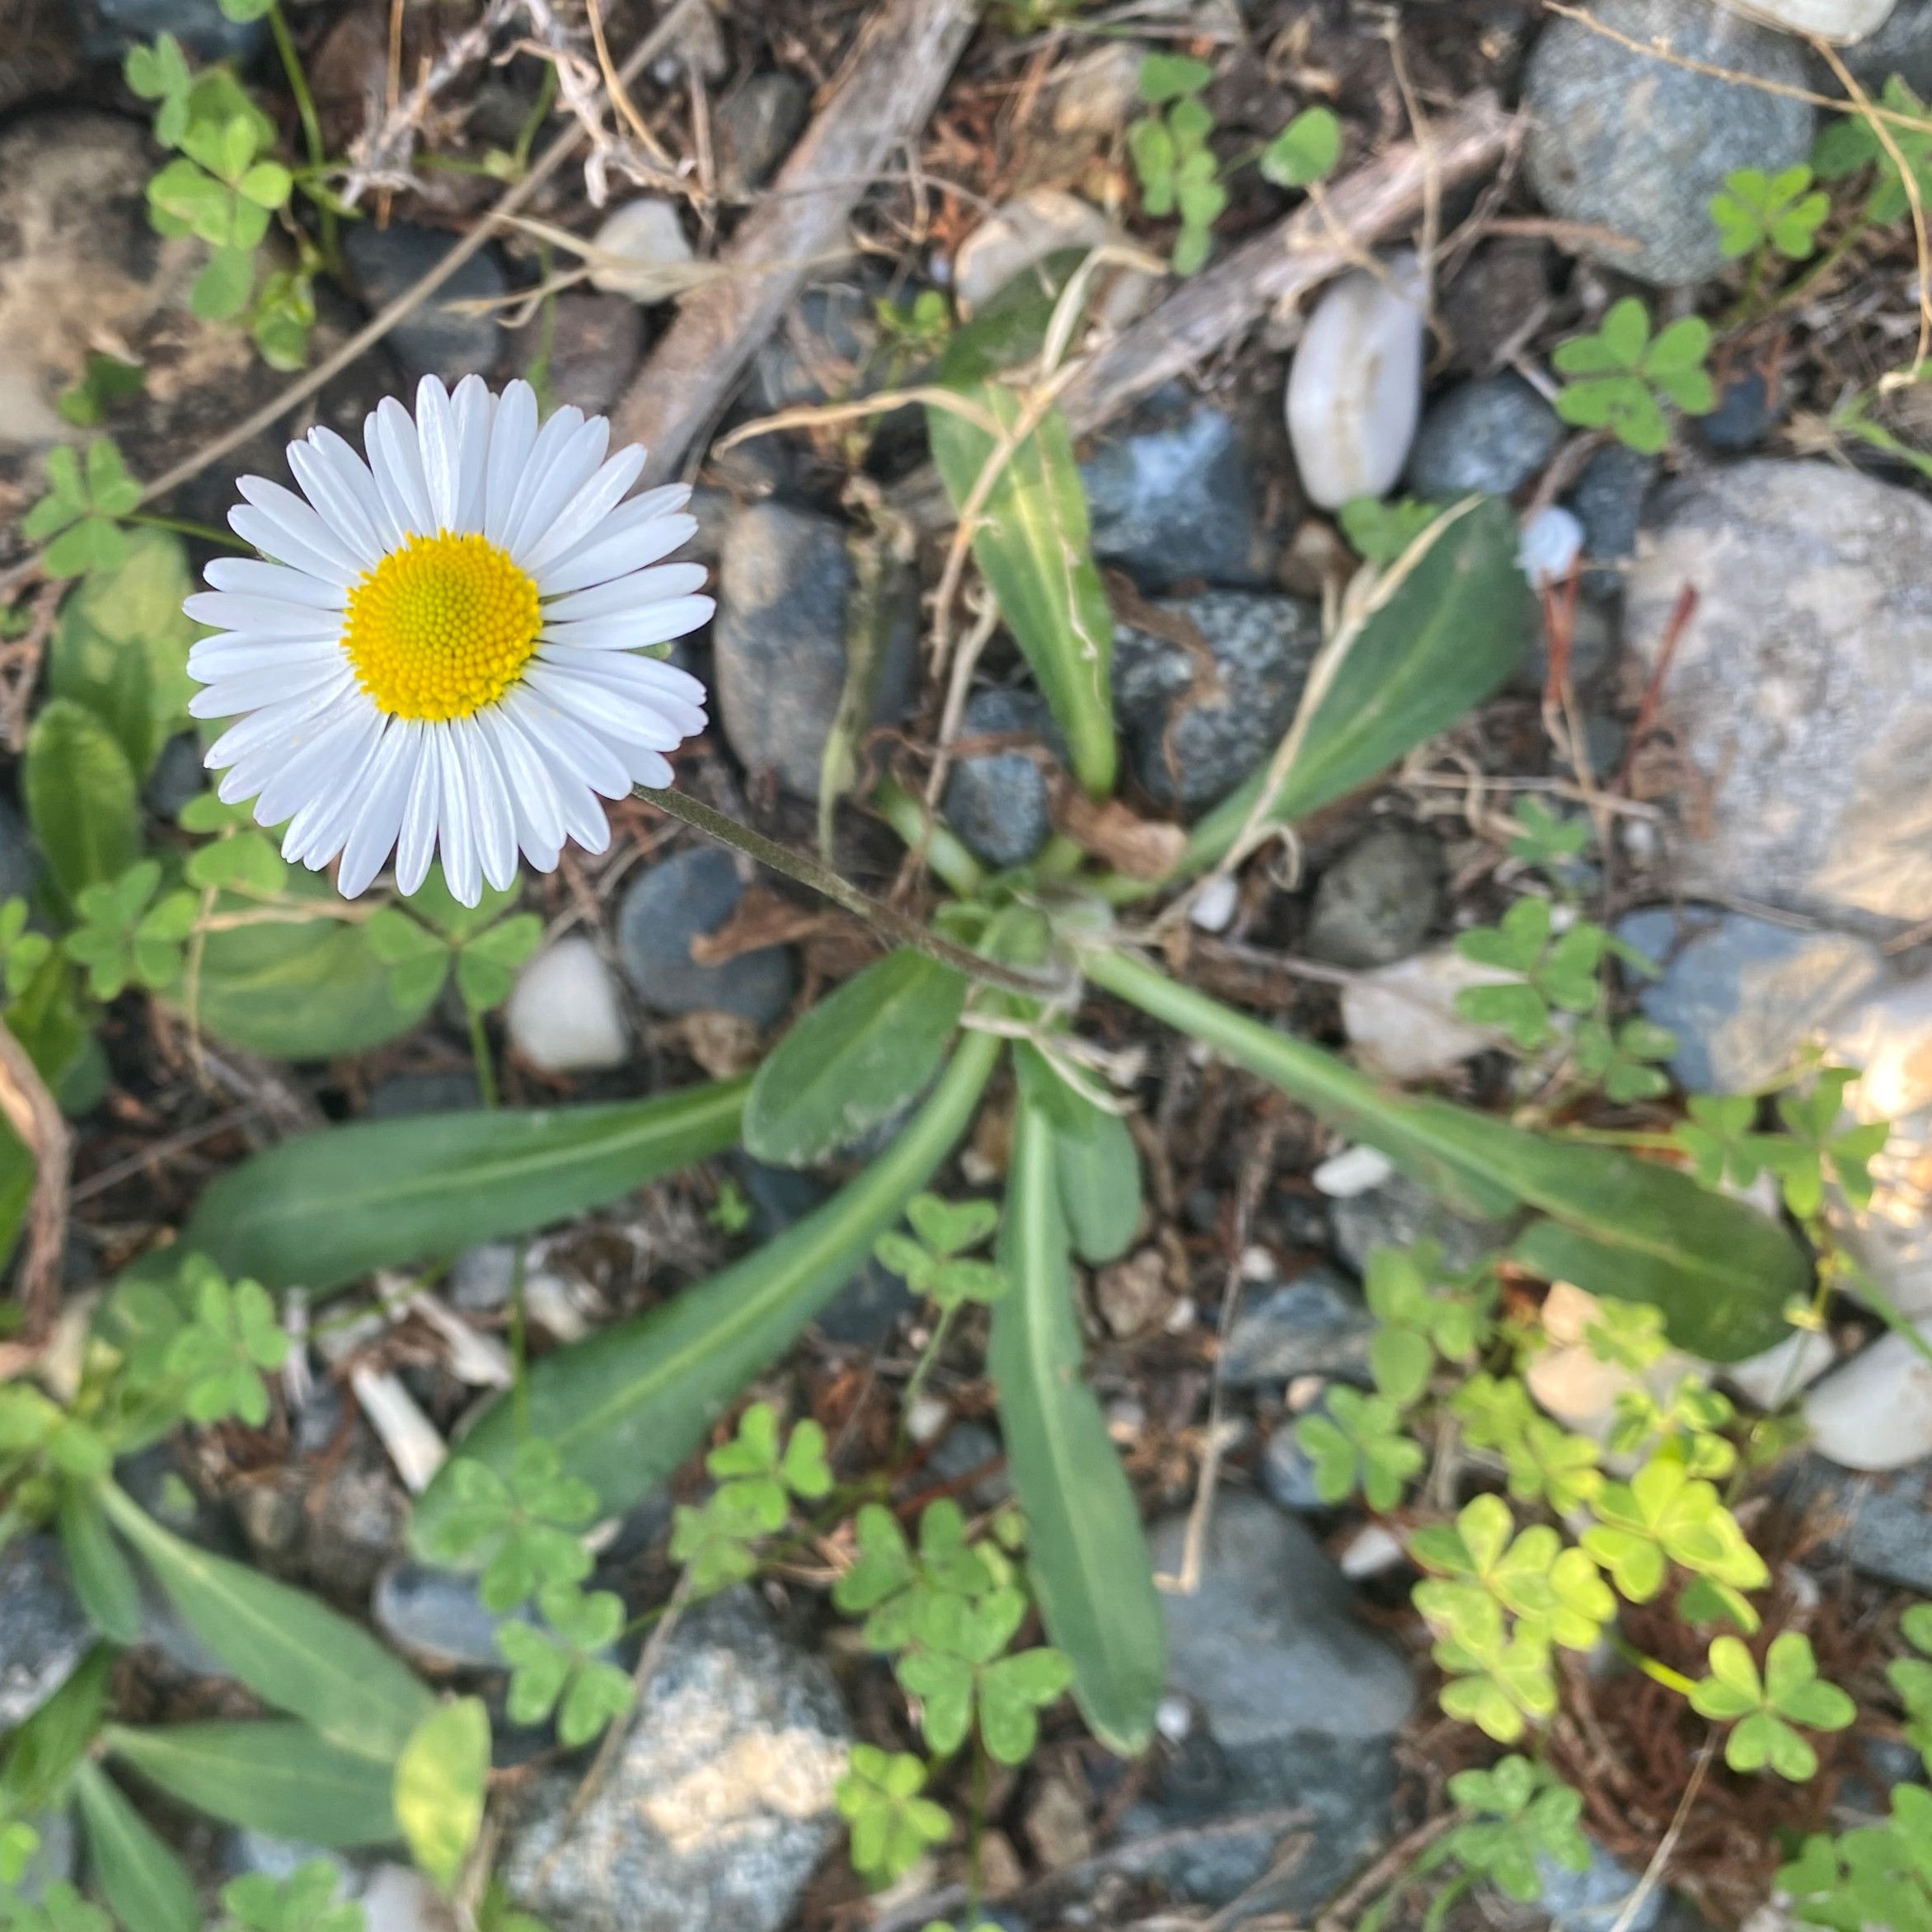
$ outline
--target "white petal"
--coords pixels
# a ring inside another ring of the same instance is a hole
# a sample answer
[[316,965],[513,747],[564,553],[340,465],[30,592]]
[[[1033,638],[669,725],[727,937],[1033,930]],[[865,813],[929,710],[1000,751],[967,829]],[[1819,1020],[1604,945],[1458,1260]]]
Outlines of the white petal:
[[416,720],[392,720],[367,777],[365,795],[344,849],[337,879],[338,889],[345,898],[354,898],[369,886],[396,843],[403,809],[420,756],[423,725]]
[[516,721],[499,703],[477,714],[478,726],[490,738],[505,781],[519,846],[539,872],[555,870],[566,832],[549,770]]
[[504,546],[520,564],[526,552],[543,537],[564,507],[593,476],[603,459],[609,434],[608,422],[600,416],[586,420],[570,405],[556,412],[539,436],[525,482],[520,488]]
[[545,623],[540,635],[544,640],[592,649],[631,650],[673,640],[700,628],[710,620],[716,605],[710,596],[687,596],[647,605],[626,615],[571,622]]
[[457,425],[448,393],[439,378],[430,373],[421,377],[417,392],[415,420],[431,515],[438,531],[454,528],[460,489]]
[[184,601],[183,609],[189,617],[218,631],[246,632],[269,637],[335,637],[341,632],[340,612],[321,611],[312,607],[236,593],[211,591],[193,593]]
[[[298,440],[288,445],[287,454],[293,474],[320,517],[368,570],[380,562],[386,545],[363,499],[336,468],[305,441]],[[376,495],[372,481],[368,485],[370,498]]]
[[204,579],[212,589],[323,610],[340,612],[345,607],[347,596],[338,584],[321,580],[282,565],[251,558],[223,557],[209,561],[204,571]]
[[467,533],[481,529],[485,476],[495,402],[482,377],[473,374],[464,377],[455,391],[453,403],[457,436],[457,501],[452,528]]
[[634,783],[658,790],[669,789],[674,782],[675,774],[673,767],[659,752],[640,746],[625,747],[626,763]]
[[384,554],[401,545],[409,533],[406,526],[393,515],[377,483],[371,464],[344,437],[324,425],[310,430],[307,440],[316,456],[361,504]]
[[406,531],[422,535],[436,534],[415,427],[408,413],[394,397],[384,397],[364,425],[373,473],[384,497]]
[[579,678],[650,706],[689,737],[701,734],[707,725],[704,687],[695,678],[657,660],[626,653],[575,650],[565,646],[546,645],[539,652],[541,661],[568,675]]
[[225,677],[196,692],[188,706],[189,715],[199,720],[232,716],[337,684],[343,680],[340,663],[321,659],[284,668],[278,667]]
[[599,526],[620,502],[643,469],[645,452],[636,445],[629,445],[606,461],[560,509],[546,529],[527,545],[522,566],[534,573],[552,559],[561,556]]
[[480,901],[481,882],[476,826],[476,781],[467,757],[467,739],[448,724],[438,726],[442,783],[439,848],[445,882],[457,903],[473,908]]
[[255,810],[258,824],[279,825],[312,798],[320,795],[336,795],[359,762],[368,743],[380,729],[382,718],[373,705],[345,707],[272,776],[256,799]]
[[247,476],[237,478],[237,487],[243,498],[285,531],[290,537],[328,560],[333,566],[359,572],[363,565],[347,541],[296,493],[266,479]]
[[620,505],[601,528],[567,555],[546,566],[538,582],[541,594],[551,596],[596,584],[659,561],[696,534],[696,520],[685,513],[661,513],[639,508],[648,504],[654,491]]
[[243,504],[230,509],[227,521],[235,532],[266,556],[345,589],[359,579],[362,570],[334,545],[327,553],[299,540],[279,522],[259,508]]
[[[598,735],[579,724],[550,697],[537,692],[528,677],[502,701],[504,706],[523,727],[554,775],[584,784],[607,798],[627,796],[631,786],[621,762]],[[570,804],[568,789],[560,785],[560,799],[568,814]]]
[[648,603],[664,601],[701,591],[709,574],[703,565],[693,563],[665,565],[623,574],[591,588],[562,595],[542,605],[546,621],[579,620],[621,614]]
[[270,746],[293,748],[312,727],[308,721],[333,708],[353,686],[345,679],[341,690],[314,691],[298,699],[263,707],[228,729],[210,746],[204,758],[204,766],[210,770],[223,770]]
[[600,681],[594,681],[539,664],[527,670],[524,684],[608,739],[644,745],[661,751],[675,748],[687,735],[655,706],[639,696],[626,694]]
[[259,670],[283,670],[329,661],[345,662],[338,640],[234,640],[229,634],[220,634],[191,648],[187,666],[190,675],[202,682],[213,682],[228,677]]
[[441,797],[441,734],[433,724],[422,726],[416,762],[403,808],[396,851],[396,881],[398,891],[406,897],[423,884],[434,851]]
[[537,409],[534,391],[528,383],[518,379],[507,385],[498,399],[492,422],[485,474],[483,532],[494,543],[502,545],[537,434]]
[[472,821],[482,875],[498,890],[507,889],[515,879],[518,846],[507,776],[497,761],[492,739],[482,730],[476,717],[453,721],[453,729],[462,751],[471,783]]

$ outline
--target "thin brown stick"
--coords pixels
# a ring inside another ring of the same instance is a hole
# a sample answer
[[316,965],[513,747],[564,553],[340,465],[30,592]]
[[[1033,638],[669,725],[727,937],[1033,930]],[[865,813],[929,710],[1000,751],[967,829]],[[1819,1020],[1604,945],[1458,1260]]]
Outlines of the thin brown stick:
[[1460,1819],[1460,1812],[1450,1811],[1428,1820],[1397,1841],[1388,1851],[1326,1906],[1317,1921],[1316,1932],[1346,1932],[1365,1905],[1400,1877],[1417,1858]]
[[71,1138],[66,1123],[37,1068],[12,1031],[0,1021],[0,1114],[35,1161],[35,1178],[28,1210],[26,1232],[16,1276],[16,1295],[24,1312],[21,1339],[0,1345],[0,1381],[18,1374],[35,1362],[50,1340],[59,1310],[61,1268],[65,1243]]
[[587,11],[599,69],[609,98],[645,149],[667,171],[673,166],[673,160],[658,140],[631,98],[624,77],[612,63],[603,21],[601,0],[586,0]]
[[1653,729],[1662,701],[1662,691],[1679,646],[1695,616],[1700,596],[1694,584],[1685,583],[1666,625],[1654,664],[1646,683],[1626,747],[1610,790],[1619,794],[1627,790],[1636,759],[1649,732]]
[[1322,209],[1307,204],[1189,281],[1087,363],[1062,401],[1062,409],[1076,437],[1087,434],[1169,380],[1188,374],[1255,326],[1276,304],[1299,300],[1357,260],[1362,252],[1419,218],[1431,190],[1445,194],[1498,164],[1506,150],[1513,124],[1491,93],[1479,90],[1465,98],[1457,113],[1429,124],[1428,155],[1414,141],[1397,145],[1325,190]]

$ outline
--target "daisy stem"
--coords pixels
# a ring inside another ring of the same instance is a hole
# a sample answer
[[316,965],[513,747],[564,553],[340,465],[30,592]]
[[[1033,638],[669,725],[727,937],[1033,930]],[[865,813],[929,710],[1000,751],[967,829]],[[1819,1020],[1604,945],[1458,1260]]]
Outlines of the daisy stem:
[[253,555],[251,548],[226,531],[197,522],[147,513],[127,512],[115,520],[124,523],[165,529],[211,543],[228,550]]
[[[304,136],[305,147],[311,169],[320,170],[326,166],[327,153],[315,103],[298,49],[279,3],[270,6],[268,15],[271,32],[288,84]],[[326,197],[317,197],[321,216],[323,250],[332,268],[339,265],[336,213]]]
[[482,1104],[486,1110],[498,1106],[499,1099],[492,1057],[482,1010],[471,1006],[468,1015],[470,1040]]
[[898,944],[910,946],[968,977],[1035,998],[1055,998],[1067,990],[1060,979],[1001,964],[950,942],[917,921],[861,890],[816,860],[785,847],[685,793],[638,785],[635,795],[669,815],[814,891]]

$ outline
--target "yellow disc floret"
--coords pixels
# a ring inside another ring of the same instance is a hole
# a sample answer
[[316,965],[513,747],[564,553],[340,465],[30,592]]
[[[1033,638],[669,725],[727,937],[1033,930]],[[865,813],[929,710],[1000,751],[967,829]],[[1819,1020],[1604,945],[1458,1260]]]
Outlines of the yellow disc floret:
[[503,550],[481,535],[442,533],[432,537],[410,537],[349,592],[344,644],[361,686],[383,712],[410,720],[440,720],[469,715],[498,700],[517,682],[536,647],[542,621],[537,584]]

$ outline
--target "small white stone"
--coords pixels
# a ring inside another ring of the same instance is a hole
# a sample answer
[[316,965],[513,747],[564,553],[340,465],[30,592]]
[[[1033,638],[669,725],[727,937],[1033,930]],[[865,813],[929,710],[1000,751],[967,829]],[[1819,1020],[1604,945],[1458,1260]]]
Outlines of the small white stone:
[[1897,0],[1722,0],[1732,11],[1773,27],[1798,35],[1816,35],[1841,44],[1859,40],[1876,32],[1892,13]]
[[456,1922],[449,1908],[428,1878],[411,1869],[386,1863],[373,1869],[359,1896],[367,1932],[452,1932]]
[[936,1439],[950,1422],[951,1415],[950,1405],[930,1394],[921,1393],[906,1412],[905,1426],[908,1437],[916,1444],[921,1445]]
[[1162,1323],[1163,1330],[1171,1335],[1184,1334],[1196,1325],[1198,1315],[1198,1305],[1191,1296],[1183,1296],[1175,1302]]
[[1292,1414],[1301,1414],[1313,1408],[1325,1395],[1329,1385],[1327,1377],[1312,1373],[1291,1377],[1284,1390],[1284,1404]]
[[1402,1564],[1406,1559],[1403,1545],[1392,1532],[1379,1523],[1365,1525],[1343,1549],[1338,1560],[1343,1575],[1353,1581],[1366,1580]]
[[1110,1438],[1118,1445],[1130,1446],[1139,1440],[1146,1428],[1147,1418],[1144,1405],[1133,1397],[1118,1397],[1109,1402],[1105,1411],[1106,1427]]
[[1579,520],[1571,511],[1556,504],[1541,509],[1522,527],[1518,555],[1519,566],[1533,587],[1545,580],[1555,584],[1565,582],[1584,545],[1585,533]]
[[591,242],[591,285],[603,291],[627,295],[645,305],[669,299],[689,280],[678,274],[695,262],[694,253],[673,204],[655,197],[640,197],[621,204],[607,215]]
[[[1056,254],[1075,250],[1086,253],[1123,239],[1121,232],[1099,209],[1061,190],[1043,187],[1026,191],[996,208],[960,245],[953,261],[954,289],[962,315],[968,317],[1024,274]],[[1154,288],[1150,277],[1131,271],[1118,277],[1101,302],[1100,313],[1109,325],[1119,328],[1146,307]]]
[[1379,1187],[1395,1173],[1393,1163],[1380,1151],[1364,1144],[1348,1147],[1322,1161],[1310,1177],[1317,1190],[1327,1197],[1339,1199],[1351,1198]]
[[1217,875],[1209,879],[1196,896],[1189,909],[1189,921],[1198,929],[1213,934],[1223,932],[1232,921],[1238,905],[1239,884],[1232,875]]
[[584,1303],[595,1301],[587,1283],[546,1269],[533,1269],[528,1273],[524,1285],[524,1305],[528,1318],[560,1343],[568,1344],[581,1340],[590,1332]]
[[1326,289],[1311,315],[1295,354],[1287,389],[1287,423],[1299,474],[1306,495],[1319,507],[1333,509],[1356,498],[1384,496],[1401,475],[1416,429],[1422,394],[1424,324],[1422,274],[1415,255],[1405,251],[1378,271],[1355,270]]
[[1761,1409],[1770,1411],[1780,1408],[1831,1368],[1837,1358],[1829,1337],[1812,1329],[1797,1329],[1783,1341],[1756,1356],[1723,1367],[1721,1379]]
[[510,1045],[525,1061],[541,1072],[559,1073],[611,1069],[623,1065],[629,1056],[629,1038],[615,978],[589,938],[573,934],[536,954],[523,968],[509,998],[505,1017]]
[[[1817,1449],[1830,1460],[1854,1470],[1879,1471],[1899,1468],[1932,1454],[1932,1366],[1902,1334],[1887,1334],[1809,1390],[1803,1407]],[[1920,1336],[1932,1340],[1932,1319],[1916,1325]]]
[[1245,1247],[1240,1258],[1240,1272],[1242,1280],[1250,1283],[1269,1283],[1279,1278],[1280,1269],[1272,1252],[1264,1245],[1254,1244]]
[[1445,1072],[1467,1057],[1498,1043],[1498,1034],[1463,1020],[1455,1011],[1455,994],[1468,987],[1508,982],[1518,977],[1465,959],[1452,947],[1443,947],[1358,974],[1343,991],[1341,1006],[1344,1031],[1364,1062],[1387,1077],[1405,1081]]
[[1602,1314],[1599,1299],[1569,1283],[1559,1282],[1552,1286],[1541,1312],[1542,1326],[1551,1345],[1532,1357],[1524,1378],[1531,1396],[1547,1414],[1571,1431],[1600,1442],[1606,1440],[1615,1419],[1617,1398],[1625,1393],[1644,1390],[1662,1402],[1686,1376],[1704,1372],[1708,1366],[1679,1351],[1668,1350],[1641,1376],[1618,1363],[1601,1360],[1587,1344],[1588,1330]]
[[1093,134],[1111,138],[1132,116],[1139,101],[1139,75],[1145,54],[1142,48],[1129,41],[1109,39],[1066,65],[1056,78],[1050,124],[1060,134]]
[[1190,1735],[1194,1727],[1194,1711],[1186,1699],[1171,1694],[1162,1698],[1157,1708],[1155,1725],[1160,1734],[1171,1744],[1179,1744]]

